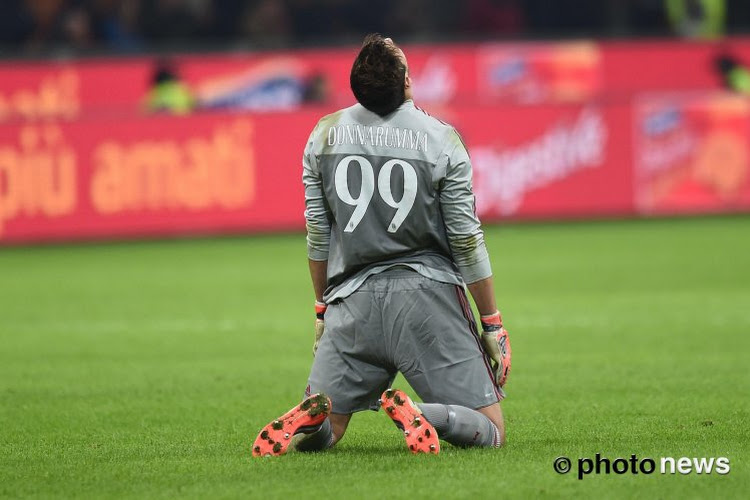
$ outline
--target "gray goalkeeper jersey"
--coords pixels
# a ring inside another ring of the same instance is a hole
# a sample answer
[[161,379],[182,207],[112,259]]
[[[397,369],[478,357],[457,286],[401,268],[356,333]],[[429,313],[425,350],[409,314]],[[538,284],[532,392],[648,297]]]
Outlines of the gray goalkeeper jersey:
[[395,266],[407,266],[430,279],[460,285],[472,283],[491,276],[491,269],[479,221],[475,213],[471,165],[465,146],[453,127],[427,114],[407,100],[394,112],[382,118],[359,104],[338,111],[321,119],[310,136],[303,156],[303,181],[305,189],[308,255],[313,260],[328,260],[328,286],[324,298],[328,302],[350,295],[370,276]]

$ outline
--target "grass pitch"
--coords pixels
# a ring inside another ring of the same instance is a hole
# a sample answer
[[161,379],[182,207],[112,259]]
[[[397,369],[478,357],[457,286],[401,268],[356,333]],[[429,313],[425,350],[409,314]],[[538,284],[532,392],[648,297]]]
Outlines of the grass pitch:
[[[750,217],[705,219],[530,225],[487,228],[487,240],[493,259],[499,301],[513,343],[514,361],[505,404],[509,441],[505,450],[458,450],[446,444],[439,456],[410,456],[399,433],[385,415],[368,412],[354,416],[346,438],[330,453],[258,460],[250,458],[250,445],[260,427],[300,399],[311,360],[313,314],[303,235],[292,235],[229,239],[0,249],[0,496],[15,497],[379,498],[684,497],[745,497],[750,490],[749,445]],[[578,481],[575,470],[561,477],[551,466],[557,456],[592,457],[598,452],[607,457],[729,457],[732,470],[728,475],[590,475]]]

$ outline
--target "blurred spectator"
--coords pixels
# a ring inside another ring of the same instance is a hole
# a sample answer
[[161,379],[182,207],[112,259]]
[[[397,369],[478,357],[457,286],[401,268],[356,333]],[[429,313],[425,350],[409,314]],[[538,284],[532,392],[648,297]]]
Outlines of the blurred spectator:
[[164,112],[176,114],[186,114],[193,110],[195,104],[195,100],[187,85],[181,81],[172,63],[167,60],[158,60],[155,66],[151,87],[146,99],[146,107],[149,112],[153,113]]
[[692,38],[716,38],[722,36],[725,30],[725,0],[665,0],[666,11],[674,32],[682,36]]
[[70,7],[64,11],[60,28],[63,42],[65,45],[76,49],[89,49],[93,47],[96,38],[92,24],[91,12],[86,9],[84,5],[79,4]]
[[425,38],[440,32],[438,21],[438,12],[441,10],[435,8],[435,4],[429,0],[402,0],[394,2],[392,11],[386,20],[385,32],[396,37]]
[[720,75],[723,86],[728,89],[746,95],[750,95],[750,69],[742,64],[734,57],[728,53],[722,53],[716,58],[715,63],[716,68]]
[[141,6],[140,0],[93,0],[90,7],[95,30],[99,39],[103,40],[109,48],[119,51],[133,51],[143,47],[143,41],[139,33],[138,23]]
[[523,31],[524,25],[524,16],[519,0],[469,0],[465,3],[464,30],[470,33],[485,35],[501,35],[506,36],[517,35]]
[[328,99],[329,95],[329,87],[328,82],[324,73],[320,73],[318,74],[314,74],[309,78],[303,91],[302,100],[304,103],[315,104],[325,103]]
[[457,38],[507,37],[528,38],[657,35],[677,34],[690,37],[710,38],[721,36],[727,27],[734,33],[750,32],[750,0],[440,0],[380,0],[376,3],[350,0],[4,0],[0,18],[0,50],[15,56],[22,48],[38,54],[64,48],[82,51],[101,50],[129,51],[161,49],[193,50],[211,44],[211,48],[223,48],[231,44],[249,42],[254,46],[267,46],[340,43],[356,43],[365,32],[383,32],[405,41],[423,40],[428,41],[453,40]]
[[260,0],[248,4],[240,24],[240,34],[256,44],[263,45],[279,45],[288,43],[292,40],[291,26],[285,2],[277,0]]
[[26,0],[24,7],[32,20],[33,27],[25,41],[25,49],[32,51],[36,51],[44,49],[49,42],[56,39],[60,24],[61,18],[64,12],[65,4],[64,0]]

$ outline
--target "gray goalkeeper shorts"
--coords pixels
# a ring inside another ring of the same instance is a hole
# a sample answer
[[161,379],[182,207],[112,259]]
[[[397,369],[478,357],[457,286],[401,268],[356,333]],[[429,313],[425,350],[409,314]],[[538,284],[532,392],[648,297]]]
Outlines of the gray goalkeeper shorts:
[[390,387],[397,372],[401,372],[423,402],[459,405],[474,409],[497,403],[502,394],[493,381],[489,360],[482,349],[475,321],[463,288],[429,279],[405,268],[395,268],[370,277],[355,293],[329,305],[325,315],[325,330],[312,366],[306,393],[324,392],[332,399],[332,413],[347,414],[368,409],[378,409],[377,402],[384,390]]

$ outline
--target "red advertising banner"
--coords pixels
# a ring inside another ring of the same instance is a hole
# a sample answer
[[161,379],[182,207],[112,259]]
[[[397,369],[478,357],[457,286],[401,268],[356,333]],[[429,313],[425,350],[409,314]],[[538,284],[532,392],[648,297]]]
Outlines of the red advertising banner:
[[[741,63],[750,66],[750,38],[729,38],[720,42],[651,41],[647,42],[559,42],[422,45],[405,46],[417,101],[424,106],[581,103],[594,99],[611,101],[649,90],[701,90],[722,88],[715,61],[720,54],[730,54]],[[202,109],[252,111],[297,110],[307,105],[324,106],[333,110],[354,102],[349,86],[349,72],[358,47],[345,48],[188,56],[174,56],[168,64],[190,89]],[[75,61],[0,64],[0,123],[49,117],[67,118],[117,117],[140,113],[154,76],[162,62],[157,56]]]
[[[308,135],[325,110],[316,108],[304,111],[255,113],[201,113],[185,116],[133,116],[118,120],[80,119],[73,121],[44,121],[0,125],[0,243],[304,229],[301,154]],[[455,125],[468,145],[472,160],[478,213],[484,222],[511,219],[712,212],[750,210],[750,101],[727,93],[674,93],[639,97],[634,104],[567,104],[528,106],[440,106],[437,115]]]
[[750,66],[750,38],[734,37],[714,41],[682,40],[647,41],[616,41],[600,43],[604,96],[626,96],[646,91],[707,90],[722,88],[721,78],[716,63],[717,58],[722,55],[729,55],[745,66]]
[[503,44],[480,46],[477,69],[479,76],[477,93],[478,99],[527,104],[566,102],[581,102],[602,94],[601,53],[600,46],[592,42],[566,42],[568,43]]
[[750,101],[740,96],[722,93],[673,93],[639,97],[634,106],[634,138],[635,192],[637,209],[644,214],[699,213],[750,210]]
[[[17,242],[292,229],[304,228],[301,153],[307,138],[322,111],[312,110],[305,112],[244,115],[222,113],[200,114],[183,117],[140,117],[104,123],[96,120],[0,126],[0,242]],[[472,154],[479,215],[487,221],[509,218],[582,216],[631,213],[633,197],[628,149],[630,141],[629,109],[617,106],[562,105],[554,107],[454,107],[447,117],[461,131]]]
[[32,120],[42,118],[58,118],[71,119],[86,115],[107,115],[139,112],[148,87],[150,64],[148,60],[139,58],[127,60],[106,60],[71,62],[31,63],[13,62],[0,65],[0,123],[21,120]]
[[457,114],[457,124],[464,135],[471,155],[478,212],[484,222],[506,218],[557,217],[627,214],[633,212],[630,153],[629,111],[627,106],[568,105],[552,106],[493,108],[478,108]]
[[304,203],[301,182],[301,150],[320,113],[296,113],[252,116],[208,115],[182,118],[168,117],[137,118],[104,124],[96,121],[31,124],[0,127],[0,242],[65,240],[154,235],[187,234],[302,228]]
[[[178,56],[168,62],[170,67],[189,87],[200,109],[226,111],[265,111],[298,110],[307,105],[315,107],[323,105],[332,110],[352,104],[354,100],[349,87],[349,73],[357,48],[346,49],[203,56]],[[100,118],[142,114],[153,76],[165,62],[156,59],[142,57],[124,60],[95,60],[82,62],[52,63],[0,64],[0,123],[43,118]],[[420,102],[438,105],[464,100],[473,100],[476,95],[476,74],[473,50],[462,46],[444,47],[415,47],[410,50],[410,69]]]

